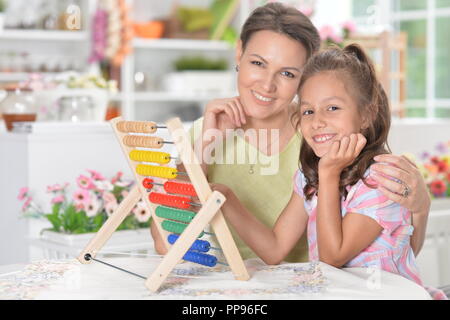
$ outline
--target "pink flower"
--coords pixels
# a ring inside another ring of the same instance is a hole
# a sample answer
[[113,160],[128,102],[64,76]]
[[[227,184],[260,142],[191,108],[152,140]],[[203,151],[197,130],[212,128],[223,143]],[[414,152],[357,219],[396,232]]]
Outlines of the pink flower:
[[342,37],[341,37],[335,33],[335,31],[332,26],[328,25],[323,25],[319,31],[320,37],[322,41],[329,40],[330,40],[336,43],[340,43],[343,41]]
[[53,185],[47,186],[47,191],[48,193],[52,192],[56,192],[63,191],[69,184],[70,183],[65,183],[63,186],[59,184],[55,184]]
[[32,197],[28,197],[24,203],[22,207],[22,211],[26,211],[30,206],[32,201]]
[[151,213],[149,209],[143,201],[139,201],[135,208],[133,209],[133,213],[134,213],[137,220],[142,223],[146,222],[150,219],[151,215]]
[[120,181],[122,176],[123,176],[123,172],[119,171],[111,180],[111,183],[114,184],[118,181]]
[[105,180],[105,178],[98,172],[94,170],[88,169],[87,168],[88,173],[89,171],[91,175],[91,179],[96,180]]
[[23,200],[27,197],[29,190],[29,188],[28,187],[24,187],[19,190],[18,200]]
[[105,206],[105,210],[109,218],[113,213],[114,213],[118,206],[117,202],[108,202]]
[[84,207],[89,204],[90,200],[90,195],[88,191],[84,189],[79,189],[73,194],[73,198],[77,207],[82,205]]
[[112,202],[117,204],[117,200],[113,193],[109,192],[104,192],[103,195],[103,201],[106,203],[110,203]]
[[129,192],[130,191],[124,190],[121,192],[121,194],[124,198],[128,196]]
[[326,40],[332,36],[330,35],[334,35],[334,29],[329,25],[325,25],[321,27],[319,31],[320,37],[322,41],[325,40]]
[[100,210],[101,209],[101,205],[99,201],[96,199],[92,199],[85,207],[86,214],[88,217],[92,217],[96,215]]
[[77,179],[77,183],[80,188],[89,190],[95,188],[95,186],[92,181],[91,178],[84,176],[85,175],[80,175]]
[[347,21],[343,23],[342,26],[345,29],[343,30],[347,30],[350,34],[355,32],[356,30],[356,24],[352,21]]
[[59,195],[55,197],[51,200],[52,205],[53,204],[62,203],[66,200],[65,199],[64,195]]

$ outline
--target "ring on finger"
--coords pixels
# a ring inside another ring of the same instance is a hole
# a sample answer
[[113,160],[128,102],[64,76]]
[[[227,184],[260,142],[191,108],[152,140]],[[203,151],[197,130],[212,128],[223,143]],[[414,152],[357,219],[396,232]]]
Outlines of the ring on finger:
[[401,195],[405,198],[406,198],[410,195],[411,191],[411,189],[405,184],[403,184],[404,188],[403,191]]

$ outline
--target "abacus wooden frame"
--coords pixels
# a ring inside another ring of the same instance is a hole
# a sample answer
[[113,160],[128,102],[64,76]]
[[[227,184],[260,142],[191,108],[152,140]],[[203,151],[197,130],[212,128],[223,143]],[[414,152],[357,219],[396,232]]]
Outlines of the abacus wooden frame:
[[140,163],[130,159],[129,154],[132,148],[123,144],[123,138],[128,134],[117,130],[117,123],[124,120],[120,117],[109,120],[127,160],[135,176],[136,184],[124,200],[82,251],[77,259],[85,265],[91,261],[86,259],[86,255],[95,256],[108,240],[139,200],[143,199],[150,210],[158,231],[163,240],[168,252],[161,262],[147,279],[145,285],[151,292],[156,292],[172,270],[181,260],[203,229],[210,224],[221,247],[224,255],[234,275],[237,280],[248,280],[250,277],[220,209],[226,199],[222,194],[216,191],[212,191],[194,153],[188,137],[179,118],[173,118],[167,121],[166,125],[172,137],[180,158],[195,189],[202,206],[200,210],[175,243],[171,246],[167,240],[168,232],[161,228],[162,219],[155,214],[156,206],[150,202],[147,196],[147,192],[142,183],[144,178],[136,173],[136,166]]

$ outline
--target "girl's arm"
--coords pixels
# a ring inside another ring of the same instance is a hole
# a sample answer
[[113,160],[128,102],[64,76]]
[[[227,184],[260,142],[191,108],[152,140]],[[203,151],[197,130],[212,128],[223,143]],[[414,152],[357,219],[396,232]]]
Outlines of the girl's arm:
[[244,242],[267,264],[273,265],[281,263],[298,241],[303,234],[306,228],[308,217],[303,204],[303,199],[293,191],[290,201],[280,215],[272,229],[261,222],[250,212],[244,207],[234,193],[227,186],[216,184],[211,184],[212,188],[223,193],[227,199],[221,209],[228,222],[232,225]]
[[369,217],[359,214],[351,213],[347,213],[343,220],[341,214],[341,210],[339,186],[339,175],[323,172],[319,176],[319,190],[317,211],[317,233],[318,249],[320,261],[339,268],[356,256],[373,242],[382,233],[382,228],[376,221]]
[[[431,201],[424,179],[415,164],[405,157],[385,154],[374,157],[378,163],[370,167],[374,170],[380,172],[385,175],[392,177],[403,183],[401,184],[386,178],[381,175],[374,176],[374,178],[380,185],[379,189],[385,196],[411,211],[412,215],[412,223],[414,230],[410,243],[416,257],[423,246],[426,234],[426,229],[429,213]],[[411,189],[411,194],[406,197],[401,196],[404,190],[404,183]]]
[[320,159],[319,164],[319,181],[317,215],[317,223],[316,221],[319,260],[336,267],[341,267],[368,246],[378,237],[383,228],[374,220],[368,217],[358,214],[347,213],[344,219],[342,219],[339,186],[341,172],[346,167],[352,164],[363,148],[367,140],[360,134],[353,134],[348,137],[343,137],[341,141],[335,141],[331,147],[329,152]]

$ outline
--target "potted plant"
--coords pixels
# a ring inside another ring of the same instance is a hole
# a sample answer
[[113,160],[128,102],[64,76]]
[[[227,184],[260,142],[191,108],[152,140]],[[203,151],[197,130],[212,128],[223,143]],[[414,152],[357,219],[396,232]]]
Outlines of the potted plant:
[[235,73],[227,70],[228,64],[225,59],[219,59],[215,60],[200,56],[194,56],[190,57],[182,57],[174,62],[174,67],[175,71],[166,75],[163,80],[163,89],[168,92],[191,95],[218,94],[228,94],[235,91]]
[[[110,179],[106,179],[98,171],[88,169],[89,175],[81,175],[77,178],[75,191],[69,192],[70,183],[52,185],[47,187],[47,192],[51,195],[50,210],[44,210],[33,198],[29,189],[25,187],[20,190],[18,200],[23,201],[22,212],[24,217],[44,219],[49,222],[50,227],[42,230],[40,236],[41,243],[49,242],[79,249],[84,247],[118,206],[127,194],[132,186],[133,182],[123,180],[121,171]],[[119,235],[115,237],[116,244],[130,243],[130,241],[147,242],[150,237],[149,228],[151,213],[141,200],[133,209],[116,231]]]
[[0,32],[2,32],[4,28],[4,24],[5,16],[4,12],[6,8],[6,5],[5,0],[0,0]]

